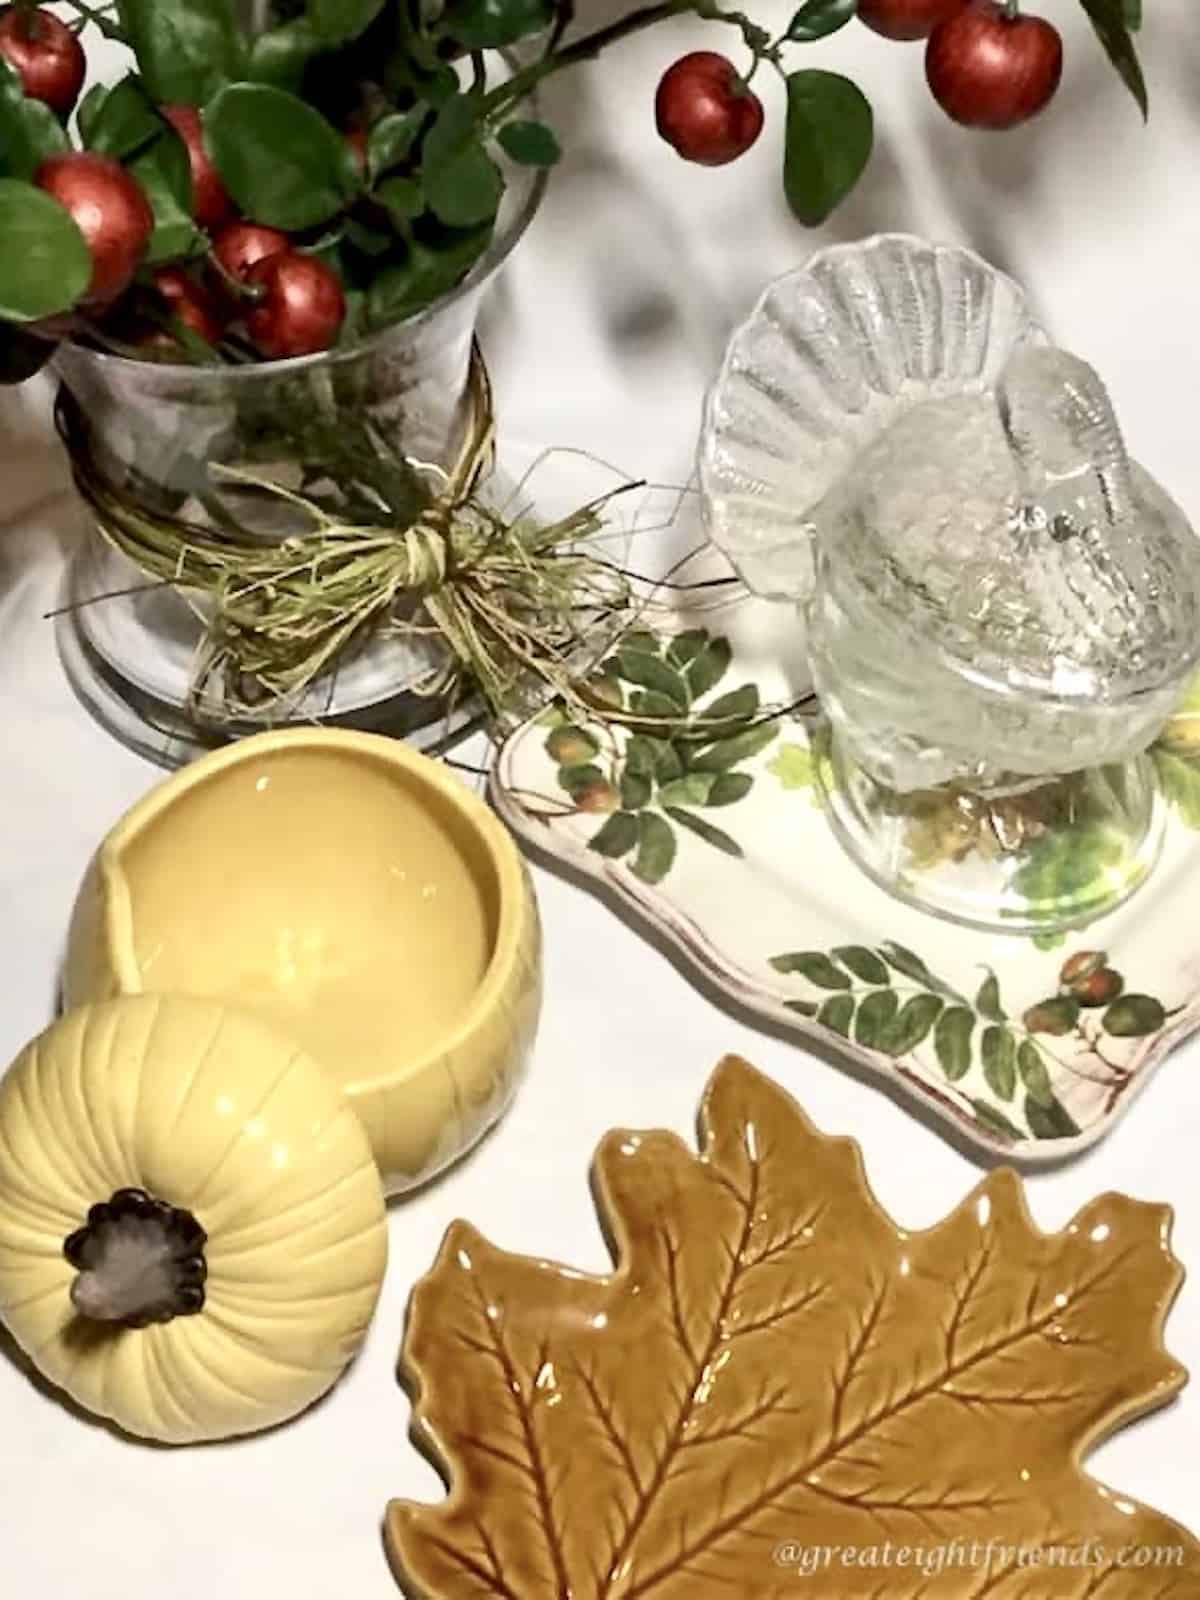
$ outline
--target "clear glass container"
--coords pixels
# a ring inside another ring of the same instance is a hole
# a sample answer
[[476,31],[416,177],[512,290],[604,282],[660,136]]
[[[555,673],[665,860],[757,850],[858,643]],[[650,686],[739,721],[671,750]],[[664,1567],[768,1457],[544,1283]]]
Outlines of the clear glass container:
[[1148,876],[1161,848],[1165,815],[1148,749],[1200,663],[1200,542],[1178,508],[1128,456],[1104,386],[1083,361],[1048,346],[1017,285],[968,252],[892,235],[830,250],[771,287],[732,343],[707,408],[700,471],[710,532],[755,590],[801,605],[815,687],[829,724],[828,754],[820,764],[833,830],[871,878],[910,902],[962,922],[1011,932],[1042,933],[1084,923],[1113,908]]
[[[329,485],[336,486],[344,457],[372,426],[407,461],[447,468],[457,459],[471,424],[473,403],[469,377],[477,315],[482,295],[536,213],[546,174],[512,164],[494,238],[461,284],[425,310],[345,350],[282,362],[212,367],[141,362],[64,343],[54,357],[58,376],[86,420],[93,456],[104,477],[144,510],[207,524],[230,515],[242,529],[273,543],[312,527],[305,513],[279,496],[229,478],[220,468],[248,470],[288,489],[301,487],[300,462],[327,467]],[[436,639],[409,640],[378,629],[339,654],[334,665],[292,702],[232,720],[208,714],[191,693],[208,617],[202,598],[148,579],[92,526],[67,572],[58,637],[62,659],[76,693],[111,732],[149,758],[172,766],[213,745],[272,726],[315,721],[398,734],[427,749],[458,731],[473,713],[413,691],[444,659]]]

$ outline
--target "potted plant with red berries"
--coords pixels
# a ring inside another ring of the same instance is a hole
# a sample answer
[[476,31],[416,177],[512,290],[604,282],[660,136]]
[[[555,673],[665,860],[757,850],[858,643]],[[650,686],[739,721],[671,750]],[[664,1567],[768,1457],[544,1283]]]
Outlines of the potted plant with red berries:
[[[696,51],[665,71],[655,104],[658,131],[685,159],[715,166],[736,159],[760,137],[765,113],[751,80],[763,69],[785,80],[784,191],[801,223],[820,224],[858,180],[872,150],[872,108],[849,78],[794,63],[794,51],[861,17],[893,38],[929,35],[928,74],[936,96],[958,120],[1000,126],[1034,113],[1057,86],[1056,30],[990,0],[803,0],[780,35],[716,0],[657,0],[590,31],[569,0],[65,0],[55,13],[24,1],[0,8],[0,378],[21,382],[53,356],[62,387],[59,416],[78,484],[100,531],[72,569],[63,637],[73,677],[104,716],[160,756],[164,727],[186,747],[286,717],[333,715],[391,728],[432,721],[448,695],[479,687],[496,706],[526,673],[550,679],[576,648],[584,595],[608,615],[620,602],[602,565],[563,556],[593,512],[550,530],[503,523],[477,496],[490,451],[490,398],[473,337],[478,297],[531,218],[560,146],[535,109],[538,84],[637,31],[686,12],[711,22],[742,59]],[[1144,95],[1130,34],[1134,0],[1082,0],[1110,54],[1137,93]],[[88,25],[129,50],[129,71],[90,89],[80,34]]]

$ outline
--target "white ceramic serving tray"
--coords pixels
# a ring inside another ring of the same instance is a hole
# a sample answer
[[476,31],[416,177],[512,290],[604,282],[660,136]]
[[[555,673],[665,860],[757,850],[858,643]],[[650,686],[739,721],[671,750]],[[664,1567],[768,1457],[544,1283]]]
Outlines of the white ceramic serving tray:
[[[802,1037],[820,1037],[895,1084],[985,1149],[1032,1162],[1060,1160],[1105,1136],[1174,1046],[1200,1024],[1200,947],[1189,937],[1200,881],[1200,758],[1161,748],[1154,753],[1172,806],[1164,856],[1148,882],[1113,914],[1085,929],[1041,940],[984,933],[938,920],[890,897],[853,866],[827,825],[814,784],[810,735],[816,727],[800,623],[792,610],[740,592],[701,613],[663,617],[627,638],[611,664],[605,692],[645,719],[641,731],[552,711],[520,727],[501,748],[491,777],[494,804],[520,837],[576,868],[631,907],[734,1000]],[[655,745],[645,732],[673,707],[722,737]],[[1078,1004],[1078,970],[1102,964],[1104,1003]]]

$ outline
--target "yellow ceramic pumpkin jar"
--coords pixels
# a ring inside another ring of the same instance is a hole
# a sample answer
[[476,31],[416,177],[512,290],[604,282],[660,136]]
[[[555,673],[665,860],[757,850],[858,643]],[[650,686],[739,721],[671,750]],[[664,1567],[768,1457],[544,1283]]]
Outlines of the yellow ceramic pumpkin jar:
[[242,1434],[284,1422],[316,1400],[334,1383],[366,1335],[386,1267],[386,1224],[381,1184],[363,1129],[326,1074],[290,1041],[252,1018],[194,998],[140,996],[75,1009],[26,1048],[0,1084],[0,1315],[19,1345],[47,1377],[87,1409],[140,1436],[176,1445]]
[[520,1079],[535,1030],[541,998],[539,922],[528,873],[511,837],[489,809],[442,765],[378,736],[318,729],[268,733],[230,746],[186,767],[137,803],[102,844],[80,892],[70,933],[64,992],[68,1006],[139,993],[181,993],[212,998],[259,1016],[305,1049],[330,1075],[362,1122],[387,1193],[421,1184],[468,1149],[506,1108]]

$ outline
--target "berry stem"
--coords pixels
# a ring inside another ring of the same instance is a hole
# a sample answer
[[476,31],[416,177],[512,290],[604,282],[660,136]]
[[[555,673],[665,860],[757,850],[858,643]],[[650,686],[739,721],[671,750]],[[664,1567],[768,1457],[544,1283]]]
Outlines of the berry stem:
[[[491,91],[482,101],[483,115],[489,117],[512,104],[523,100],[545,78],[575,64],[594,59],[609,47],[625,38],[672,17],[692,12],[708,20],[721,21],[737,27],[746,36],[747,26],[756,33],[761,32],[741,14],[722,11],[706,0],[661,0],[656,4],[647,6],[594,31],[564,48],[549,51],[540,59]],[[753,46],[756,56],[764,53],[760,47]]]
[[128,43],[123,29],[116,23],[110,20],[111,6],[92,6],[85,0],[62,0],[85,24],[92,23],[107,39],[126,44]]

